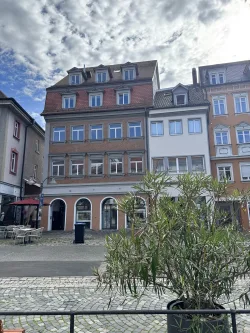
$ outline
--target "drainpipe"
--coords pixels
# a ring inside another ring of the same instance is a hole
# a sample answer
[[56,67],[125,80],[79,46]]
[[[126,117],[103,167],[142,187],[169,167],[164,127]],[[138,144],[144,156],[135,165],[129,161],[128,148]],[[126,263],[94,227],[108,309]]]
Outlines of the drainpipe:
[[145,108],[145,132],[146,138],[145,143],[146,153],[147,159],[146,157],[147,165],[147,169],[150,170],[149,152],[149,140],[148,123],[148,112],[149,112],[147,108]]

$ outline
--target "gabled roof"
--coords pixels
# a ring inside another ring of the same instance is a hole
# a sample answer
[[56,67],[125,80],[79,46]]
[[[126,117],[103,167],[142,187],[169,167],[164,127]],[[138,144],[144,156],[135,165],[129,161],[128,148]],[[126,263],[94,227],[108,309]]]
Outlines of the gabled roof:
[[179,83],[171,90],[173,91],[177,89],[179,87],[181,87],[187,90],[188,90],[188,87],[180,83]]
[[4,93],[0,90],[0,98],[8,98]]

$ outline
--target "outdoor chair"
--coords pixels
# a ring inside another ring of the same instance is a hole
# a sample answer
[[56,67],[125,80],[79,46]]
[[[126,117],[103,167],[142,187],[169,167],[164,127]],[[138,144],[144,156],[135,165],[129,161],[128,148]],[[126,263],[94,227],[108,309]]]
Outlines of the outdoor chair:
[[28,236],[30,239],[31,241],[32,239],[36,240],[40,239],[42,237],[42,233],[44,228],[43,227],[32,231],[31,232],[29,236]]
[[13,238],[14,234],[13,229],[16,227],[11,226],[7,226],[6,229],[6,238]]
[[3,236],[3,238],[6,238],[7,232],[6,227],[4,226],[0,226],[0,236]]
[[14,236],[13,235],[14,240],[14,244],[16,244],[16,242],[18,239],[22,240],[22,241],[24,245],[26,240],[27,234],[27,232],[23,230],[18,228],[14,228],[13,230]]

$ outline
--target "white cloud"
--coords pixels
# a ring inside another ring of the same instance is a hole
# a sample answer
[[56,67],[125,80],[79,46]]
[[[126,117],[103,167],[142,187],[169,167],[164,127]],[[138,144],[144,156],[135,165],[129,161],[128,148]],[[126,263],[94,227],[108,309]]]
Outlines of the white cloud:
[[35,112],[31,112],[30,114],[32,118],[33,117],[38,124],[44,129],[45,129],[45,122],[44,118],[39,115],[39,114]]
[[121,62],[158,59],[161,73],[162,87],[180,82],[187,83],[191,81],[191,68],[201,65],[247,59],[250,53],[250,45],[244,41],[242,31],[248,31],[250,27],[250,4],[242,0],[157,0],[136,1],[130,0],[29,0],[16,1],[12,0],[1,0],[1,25],[0,44],[3,50],[13,51],[12,68],[16,65],[24,65],[23,93],[29,96],[33,96],[35,101],[44,98],[41,92],[64,76],[67,70],[74,66],[91,66]]

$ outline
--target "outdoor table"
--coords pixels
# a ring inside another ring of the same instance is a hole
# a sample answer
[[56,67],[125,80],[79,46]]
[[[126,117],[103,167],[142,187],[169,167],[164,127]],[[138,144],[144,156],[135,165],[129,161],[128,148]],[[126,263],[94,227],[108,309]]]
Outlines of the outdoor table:
[[28,242],[30,243],[31,241],[29,235],[33,230],[36,230],[36,228],[22,228],[22,231],[25,232],[28,238]]

